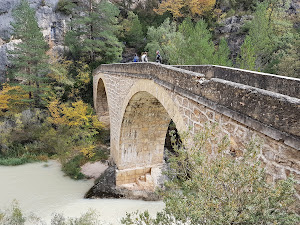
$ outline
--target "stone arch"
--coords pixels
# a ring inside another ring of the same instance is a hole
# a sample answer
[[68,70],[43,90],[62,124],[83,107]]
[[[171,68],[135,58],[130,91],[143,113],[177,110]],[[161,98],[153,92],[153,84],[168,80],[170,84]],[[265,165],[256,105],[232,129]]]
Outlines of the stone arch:
[[120,128],[119,146],[118,151],[114,158],[117,165],[118,169],[122,170],[127,169],[131,169],[137,167],[150,167],[156,165],[162,164],[166,133],[170,122],[172,119],[179,131],[185,131],[187,127],[184,122],[182,117],[176,105],[171,98],[170,94],[152,81],[146,80],[139,80],[131,89],[129,93],[124,100],[123,108],[121,112],[123,116],[122,122]]
[[110,122],[109,112],[109,108],[106,91],[105,85],[102,79],[100,78],[99,78],[97,86],[97,89],[95,103],[96,112],[99,120],[101,122],[106,126],[109,126]]

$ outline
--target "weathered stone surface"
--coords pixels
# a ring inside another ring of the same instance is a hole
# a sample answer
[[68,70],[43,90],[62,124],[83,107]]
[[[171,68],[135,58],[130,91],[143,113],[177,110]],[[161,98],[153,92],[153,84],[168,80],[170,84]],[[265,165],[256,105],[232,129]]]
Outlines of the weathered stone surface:
[[294,14],[300,13],[299,12],[300,8],[300,4],[299,0],[292,0],[290,4],[289,11],[289,13]]
[[95,181],[95,185],[86,193],[84,197],[87,198],[116,198],[139,199],[147,200],[151,201],[160,200],[160,197],[156,194],[155,194],[153,190],[149,191],[148,189],[140,189],[132,188],[133,186],[132,185],[128,185],[128,187],[124,186],[116,186],[116,167],[112,166],[110,166],[110,167],[106,169],[102,175]]
[[[64,35],[66,31],[66,23],[72,18],[68,15],[65,15],[59,12],[56,12],[56,6],[59,0],[45,0],[45,5],[42,4],[43,0],[28,0],[30,6],[36,10],[36,16],[38,24],[41,29],[44,36],[47,41],[51,41],[55,44],[54,52],[58,52],[61,56],[63,49],[61,46],[64,40]],[[12,44],[13,39],[12,32],[12,28],[10,24],[13,20],[12,13],[13,9],[19,4],[20,0],[1,0],[0,7],[0,38],[6,41],[8,46]],[[5,80],[6,68],[8,64],[7,59],[7,55],[6,51],[7,47],[0,44],[0,84]]]
[[[239,121],[256,129],[262,130],[261,125],[265,124],[264,133],[276,139],[285,139],[285,133],[292,135],[289,139],[294,140],[293,135],[299,140],[300,128],[300,100],[298,97],[299,93],[296,91],[300,85],[300,80],[295,78],[288,78],[260,73],[256,73],[256,77],[260,75],[264,77],[264,81],[268,81],[272,84],[266,87],[262,84],[258,85],[260,88],[253,86],[243,84],[243,82],[239,83],[217,78],[206,79],[204,74],[197,73],[162,65],[138,63],[132,64],[128,64],[102,65],[101,69],[104,71],[108,70],[113,73],[133,77],[146,78],[154,81],[161,86],[174,91],[204,104],[225,115],[229,115],[236,120],[240,117]],[[277,89],[275,86],[277,82],[288,85],[290,91],[284,94],[290,93],[292,97],[285,95],[276,93],[276,90],[281,93],[284,88]],[[255,74],[254,72],[225,68],[228,73],[241,73],[240,77],[245,76],[251,76],[247,73]],[[281,131],[276,133],[272,128]],[[233,110],[226,113],[227,109]],[[299,143],[294,145],[300,147]],[[218,69],[223,67],[215,67]],[[259,120],[259,123],[254,122]]]
[[184,66],[176,66],[176,67],[195,72],[205,74],[206,79],[213,78],[218,78],[229,81],[254,87],[261,89],[266,90],[273,92],[278,93],[292,97],[299,98],[300,96],[299,89],[300,83],[300,79],[283,76],[258,72],[244,70],[240,69],[232,68],[221,66],[200,65],[192,66],[188,66],[182,65]]
[[86,193],[84,197],[87,198],[117,198],[124,197],[116,188],[116,179],[115,174],[116,168],[112,166],[108,168],[107,168],[101,176],[95,181],[95,185]]
[[[299,90],[300,80],[280,77],[271,75],[227,68],[222,67],[220,71],[232,71],[232,77],[227,75],[225,80],[215,76],[215,71],[220,67],[210,66],[203,66],[200,73],[163,65],[159,65],[152,63],[131,63],[121,64],[103,65],[94,71],[94,101],[96,110],[106,95],[111,125],[111,155],[117,167],[116,184],[117,188],[125,188],[131,190],[146,191],[143,189],[153,190],[151,183],[153,179],[152,171],[163,164],[163,152],[167,121],[173,121],[180,132],[185,131],[190,127],[190,132],[194,133],[202,128],[205,123],[217,123],[220,133],[216,137],[217,143],[224,134],[229,137],[232,144],[231,151],[233,155],[242,156],[247,144],[251,140],[262,140],[262,148],[259,157],[268,174],[268,181],[272,183],[287,177],[287,171],[294,175],[299,184],[300,166],[299,123],[300,119],[299,110],[299,97],[294,90]],[[275,92],[283,91],[283,87],[276,87],[276,83],[286,84],[290,88],[290,92],[294,97]],[[265,80],[267,85],[251,81],[250,76],[255,80]],[[216,151],[216,143],[212,145],[211,154]],[[251,85],[243,84],[248,78]],[[260,79],[255,76],[265,76]],[[197,67],[190,66],[190,70]],[[240,78],[233,78],[234,74]],[[229,79],[237,79],[233,81]]]

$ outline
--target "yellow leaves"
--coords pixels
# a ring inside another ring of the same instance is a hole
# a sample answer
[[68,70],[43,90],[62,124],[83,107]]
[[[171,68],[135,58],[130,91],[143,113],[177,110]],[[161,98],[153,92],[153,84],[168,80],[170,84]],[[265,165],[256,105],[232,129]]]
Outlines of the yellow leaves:
[[79,151],[87,158],[91,158],[95,155],[94,148],[95,150],[95,145],[89,145],[91,146],[84,147]]
[[91,78],[90,77],[90,69],[88,65],[89,64],[82,63],[84,62],[78,61],[80,62],[76,62],[78,63],[77,70],[77,75],[76,77],[79,82],[84,84],[88,84],[89,83]]
[[[88,105],[81,100],[69,103],[61,103],[56,99],[49,103],[48,109],[51,116],[47,118],[49,122],[56,125],[58,129],[52,131],[58,133],[63,132],[61,135],[65,137],[59,137],[64,139],[63,143],[65,139],[69,139],[69,143],[65,142],[67,147],[68,145],[71,153],[77,152],[81,152],[86,158],[90,158],[95,155],[94,150],[95,148],[94,135],[98,133],[103,126],[97,119],[96,115],[93,115],[92,110]],[[68,153],[64,151],[62,155],[67,157]],[[65,132],[69,132],[67,136],[65,136]]]
[[175,18],[187,16],[193,17],[200,16],[209,11],[212,10],[216,2],[216,0],[164,0],[159,6],[159,8],[154,10],[156,13],[161,14],[166,13],[164,12],[168,11],[173,14],[174,19]]
[[27,91],[26,93],[20,86],[11,86],[7,83],[5,83],[1,92],[0,93],[0,115],[4,113],[1,113],[5,111],[19,112],[24,106],[29,105],[21,100],[28,99]]
[[49,106],[48,104],[48,109],[51,115],[52,116],[48,118],[48,121],[54,124],[59,125],[66,125],[67,123],[66,118],[63,116],[62,111],[63,111],[62,107],[56,98],[54,101],[50,102]]
[[81,100],[74,102],[70,103],[59,103],[58,100],[54,100],[49,104],[48,108],[51,115],[52,116],[47,119],[52,123],[58,125],[66,125],[72,127],[72,126],[94,128],[101,128],[102,124],[98,121],[96,115],[92,115],[92,110],[89,109],[88,104],[85,103]]
[[183,16],[181,12],[179,11],[183,8],[184,4],[184,0],[165,0],[160,4],[158,9],[154,9],[155,12],[161,15],[167,11],[171,12],[175,18],[181,17]]
[[69,126],[74,126],[89,125],[89,119],[91,116],[92,115],[88,115],[87,108],[88,108],[87,104],[83,103],[83,101],[81,100],[79,101],[71,103],[72,107],[63,106],[63,112],[65,115],[65,116],[69,122]]

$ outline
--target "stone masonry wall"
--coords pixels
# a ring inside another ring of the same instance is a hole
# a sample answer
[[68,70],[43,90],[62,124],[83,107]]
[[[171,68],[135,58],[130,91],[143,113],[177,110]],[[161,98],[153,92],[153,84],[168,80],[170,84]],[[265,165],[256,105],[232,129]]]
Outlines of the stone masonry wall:
[[263,162],[267,175],[268,182],[274,182],[278,180],[287,178],[290,174],[294,176],[297,181],[296,189],[299,200],[300,198],[300,151],[290,147],[244,125],[226,116],[216,112],[209,108],[187,98],[181,96],[175,93],[170,93],[170,95],[173,100],[178,106],[184,118],[185,123],[192,127],[192,132],[195,132],[203,128],[204,124],[217,122],[223,135],[227,135],[234,144],[232,151],[236,152],[237,155],[241,155],[246,144],[251,140],[258,139],[264,141],[259,155],[260,160]]
[[[121,76],[128,76],[134,78],[142,78],[152,80],[161,86],[174,91],[180,94],[203,104],[248,126],[260,131],[265,134],[277,140],[281,140],[288,145],[296,149],[300,149],[300,100],[299,95],[294,97],[274,92],[267,89],[254,87],[249,85],[215,77],[210,74],[203,74],[163,65],[158,65],[154,63],[129,63],[125,64],[102,65],[98,70],[100,71],[117,74]],[[299,79],[291,80],[287,78],[292,84],[284,84],[287,89],[295,85],[295,90],[299,90]],[[273,76],[269,77],[265,73],[266,80],[277,79]],[[241,73],[246,73],[249,71],[237,70]]]
[[[270,129],[267,133],[264,126],[249,126],[246,119],[238,113],[232,111],[221,105],[218,106],[224,110],[220,110],[217,106],[203,98],[197,98],[193,95],[189,95],[189,90],[182,90],[160,80],[154,80],[145,73],[141,73],[140,77],[135,73],[122,73],[120,69],[117,71],[110,71],[102,69],[95,70],[94,77],[94,102],[97,103],[97,90],[98,80],[102,78],[107,94],[111,126],[111,149],[112,157],[119,169],[117,172],[117,185],[121,185],[135,181],[139,181],[141,177],[148,177],[152,175],[152,171],[156,171],[158,165],[163,162],[162,158],[157,160],[153,164],[150,159],[148,165],[144,162],[140,165],[134,161],[138,161],[135,155],[131,156],[132,163],[130,163],[130,157],[127,156],[125,165],[122,161],[124,158],[124,149],[121,148],[122,144],[121,131],[124,124],[132,124],[130,113],[126,116],[127,107],[132,98],[139,91],[143,91],[148,93],[155,97],[158,101],[153,101],[148,107],[136,107],[129,109],[136,113],[138,119],[142,122],[150,118],[147,113],[140,113],[139,110],[147,111],[154,103],[163,107],[169,116],[175,123],[179,131],[187,130],[191,126],[193,134],[207,123],[217,122],[222,134],[228,136],[233,144],[231,150],[238,155],[242,154],[245,145],[251,140],[255,138],[261,139],[263,143],[259,157],[265,167],[269,182],[274,182],[280,179],[285,179],[288,175],[292,174],[297,181],[296,189],[298,198],[300,199],[300,150],[284,143],[284,141],[276,139],[276,132],[270,135]],[[154,139],[161,139],[164,134],[162,133],[158,135],[156,131],[152,131],[147,133],[149,140]],[[203,75],[194,74],[192,78],[203,79]],[[123,130],[126,137],[126,132],[130,133],[132,129]],[[295,104],[295,110],[299,109],[299,105]],[[145,141],[144,145],[153,143]],[[181,69],[178,73],[184,73]],[[139,101],[135,99],[137,106]],[[295,115],[294,119],[300,118]],[[151,122],[146,124],[151,126]],[[158,177],[153,177],[154,181]],[[159,76],[163,77],[161,72]],[[288,114],[286,118],[290,118]]]

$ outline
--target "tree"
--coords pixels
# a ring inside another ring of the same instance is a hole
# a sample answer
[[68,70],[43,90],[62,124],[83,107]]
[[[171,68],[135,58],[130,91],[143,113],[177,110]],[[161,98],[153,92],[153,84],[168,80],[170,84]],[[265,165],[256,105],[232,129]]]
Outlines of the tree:
[[288,13],[288,10],[290,6],[290,1],[278,0],[279,1],[272,0],[268,0],[268,9],[267,11],[268,17],[273,29],[273,38],[274,50],[272,53],[270,61],[264,69],[265,72],[285,75],[290,76],[297,76],[298,72],[297,71],[297,67],[299,68],[296,61],[299,61],[299,53],[297,57],[297,49],[299,45],[299,38],[300,36],[299,29],[292,25],[300,22],[300,18],[297,14],[293,16]]
[[102,0],[98,3],[94,0],[90,0],[86,2],[84,1],[79,4],[80,12],[73,15],[73,19],[70,25],[72,29],[66,34],[65,43],[69,48],[72,57],[76,60],[81,58],[89,64],[91,63],[95,64],[94,67],[101,63],[109,63],[118,61],[120,58],[122,50],[122,46],[115,35],[117,30],[116,24],[119,11],[113,4],[106,0]]
[[[258,4],[253,19],[250,24],[249,34],[246,37],[244,43],[241,48],[241,52],[237,61],[241,68],[256,70],[277,74],[278,72],[280,61],[284,62],[289,50],[293,57],[288,57],[290,62],[298,60],[296,55],[292,53],[296,50],[292,43],[296,43],[297,37],[298,35],[291,22],[288,18],[286,10],[289,8],[289,1],[268,0]],[[285,74],[294,74],[293,69],[289,72],[285,72]],[[281,66],[285,67],[285,63],[281,63]]]
[[175,22],[170,22],[170,18],[167,18],[158,28],[152,27],[152,26],[148,28],[147,37],[148,43],[145,48],[147,50],[150,52],[149,57],[153,62],[155,59],[155,53],[158,49],[159,50],[161,55],[164,60],[168,61],[169,57],[169,53],[168,46],[176,34],[176,26]]
[[278,53],[278,58],[279,56],[281,60],[279,62],[275,67],[277,74],[281,75],[295,77],[300,79],[300,34],[299,37],[295,39],[287,49],[285,53],[285,51]]
[[207,30],[207,25],[204,20],[200,20],[194,25],[190,18],[186,18],[179,26],[178,31],[181,34],[177,34],[176,38],[172,39],[169,45],[170,57],[169,62],[172,64],[198,65],[201,64],[214,64],[214,45],[212,41],[212,35],[208,29]]
[[174,18],[185,17],[189,17],[194,18],[200,16],[201,16],[205,13],[212,10],[216,3],[216,0],[164,0],[159,6],[159,8],[155,10],[158,14],[162,14],[168,11],[172,14]]
[[4,115],[7,111],[11,114],[12,113],[17,113],[24,109],[28,107],[28,102],[22,100],[28,100],[27,98],[28,96],[26,92],[19,86],[13,86],[8,83],[4,83],[2,87],[2,89],[0,93],[0,116]]
[[223,38],[221,38],[218,48],[215,53],[214,56],[214,64],[218,65],[227,66],[232,66],[232,63],[230,59],[229,60],[230,50],[228,46],[227,41]]
[[148,29],[147,38],[149,41],[146,47],[150,52],[160,51],[165,62],[176,65],[189,65],[212,64],[219,64],[227,66],[231,66],[231,62],[229,59],[229,49],[226,40],[221,40],[218,50],[215,50],[214,44],[212,41],[212,34],[207,28],[207,23],[203,20],[199,20],[195,25],[190,18],[186,18],[179,26],[177,32],[175,22],[170,23],[170,19],[166,19],[164,23],[157,28],[151,27]]
[[275,185],[267,183],[265,179],[265,172],[257,158],[259,154],[261,146],[258,140],[251,141],[246,148],[242,150],[244,156],[236,158],[229,150],[229,139],[225,137],[221,138],[215,126],[206,126],[203,130],[195,135],[193,139],[189,134],[181,134],[182,145],[174,147],[175,154],[170,154],[169,163],[170,168],[168,172],[169,179],[161,193],[166,206],[165,210],[157,215],[156,219],[150,218],[148,213],[139,214],[138,217],[130,215],[123,219],[123,224],[145,224],[149,225],[178,224],[206,224],[211,225],[220,224],[270,224],[295,225],[300,223],[300,216],[294,212],[292,208],[295,198],[294,180],[290,178],[280,181]]
[[255,7],[258,1],[259,0],[229,0],[230,6],[234,8],[235,9],[249,10],[253,10]]
[[[60,160],[65,163],[72,157],[80,152],[86,157],[89,158],[94,155],[95,143],[96,136],[103,127],[103,125],[98,121],[97,117],[93,112],[92,108],[81,100],[75,101],[71,103],[60,103],[57,99],[53,99],[49,104],[48,109],[51,115],[46,119],[52,126],[39,138],[44,145],[47,152],[56,152]],[[56,138],[58,137],[64,137],[62,138]]]
[[13,12],[14,21],[12,24],[14,37],[22,41],[14,46],[14,50],[9,51],[10,56],[9,59],[13,66],[9,73],[14,77],[22,81],[26,84],[23,88],[28,91],[29,101],[32,107],[38,107],[44,105],[42,90],[43,83],[45,83],[47,79],[45,75],[48,73],[48,64],[47,62],[48,58],[46,53],[48,46],[44,39],[35,17],[35,13],[34,9],[30,8],[29,4],[26,0],[22,0],[20,4]]
[[241,49],[238,59],[237,57],[237,62],[240,68],[250,70],[255,70],[257,69],[255,63],[256,59],[255,52],[253,45],[255,43],[252,43],[251,38],[248,36],[247,36],[244,41],[243,46],[242,44]]
[[183,51],[184,51],[186,55],[186,59],[184,64],[196,65],[205,64],[213,64],[214,45],[212,41],[212,36],[211,32],[207,28],[207,24],[204,20],[200,20],[194,25],[190,19],[186,19],[179,27],[179,31],[184,35],[186,41],[185,46]]
[[129,10],[127,18],[122,21],[120,25],[121,25],[121,35],[120,33],[121,39],[123,39],[126,43],[127,41],[128,46],[133,47],[137,48],[135,49],[140,49],[144,47],[144,35],[140,21],[137,15],[130,11]]

